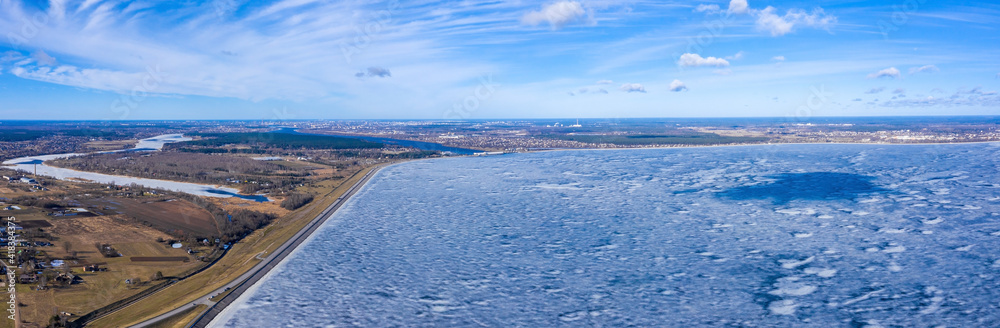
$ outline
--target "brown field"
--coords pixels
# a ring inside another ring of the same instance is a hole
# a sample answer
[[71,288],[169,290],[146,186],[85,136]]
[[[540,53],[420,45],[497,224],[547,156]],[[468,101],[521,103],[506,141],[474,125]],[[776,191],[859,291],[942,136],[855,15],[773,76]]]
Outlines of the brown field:
[[164,233],[151,228],[137,225],[118,217],[101,216],[99,217],[71,217],[56,219],[50,222],[54,226],[48,230],[54,235],[59,236],[60,240],[70,241],[75,245],[87,247],[86,251],[96,252],[96,249],[90,249],[94,243],[118,244],[139,241],[154,241],[158,238],[167,239],[171,237]]
[[186,257],[181,257],[130,257],[130,261],[135,262],[173,262],[180,261],[185,262],[190,260],[190,258],[185,256]]
[[[212,215],[207,211],[188,201],[181,199],[176,199],[141,201],[132,199],[117,198],[113,199],[102,198],[84,201],[83,203],[97,207],[99,212],[106,214],[118,213],[134,217],[158,227],[169,230],[180,230],[197,235],[210,236],[219,232]],[[106,206],[109,210],[103,210]]]
[[225,198],[208,198],[208,200],[230,213],[236,210],[242,209],[247,210],[252,210],[265,213],[269,213],[279,217],[286,215],[291,211],[280,207],[280,203],[283,198],[271,196],[268,197],[273,200],[270,202],[256,202],[235,197]]
[[32,220],[24,221],[18,220],[17,224],[26,229],[37,228],[41,228],[52,227],[52,224],[45,220]]
[[[174,249],[154,240],[158,238],[170,238],[165,233],[120,217],[116,216],[47,218],[51,227],[44,229],[57,237],[56,246],[40,248],[54,258],[65,258],[67,254],[61,244],[69,241],[71,251],[76,252],[79,260],[68,260],[69,266],[83,279],[82,283],[64,287],[50,288],[43,291],[30,290],[33,285],[18,285],[18,297],[26,306],[20,308],[22,319],[29,322],[20,327],[44,327],[55,309],[80,315],[134,294],[149,286],[148,282],[140,286],[124,284],[124,280],[139,278],[147,282],[158,270],[165,276],[179,276],[200,265],[201,261],[175,262],[132,262],[128,257],[104,258],[95,249],[94,243],[108,243],[125,255],[136,257],[178,257],[189,258],[184,249]],[[97,264],[109,270],[104,272],[83,272],[81,266]]]
[[82,144],[89,151],[98,151],[117,150],[130,148],[135,146],[139,141],[135,139],[131,139],[129,140],[99,141],[92,141]]

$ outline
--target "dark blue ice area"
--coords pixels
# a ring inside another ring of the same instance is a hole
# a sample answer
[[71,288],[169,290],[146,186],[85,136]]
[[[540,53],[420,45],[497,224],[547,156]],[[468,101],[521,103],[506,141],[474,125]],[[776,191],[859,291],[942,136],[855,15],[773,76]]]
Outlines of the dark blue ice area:
[[863,145],[789,145],[605,151],[570,151],[413,161],[385,168],[312,237],[213,324],[226,327],[465,327],[880,327],[1000,327],[1000,159],[999,144],[911,146]]
[[785,173],[767,177],[775,181],[767,183],[736,187],[722,192],[720,196],[738,200],[757,199],[772,199],[778,204],[785,204],[792,200],[819,200],[842,199],[853,199],[863,195],[878,193],[889,191],[878,186],[873,183],[874,177],[856,174],[829,172],[810,172],[808,173]]

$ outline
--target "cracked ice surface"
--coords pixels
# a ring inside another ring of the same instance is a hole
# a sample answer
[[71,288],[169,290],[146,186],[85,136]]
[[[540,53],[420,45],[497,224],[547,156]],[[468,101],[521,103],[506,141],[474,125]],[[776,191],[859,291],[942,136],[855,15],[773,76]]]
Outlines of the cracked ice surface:
[[794,145],[603,151],[572,151],[415,161],[386,168],[305,244],[214,322],[214,326],[245,327],[406,326],[751,326],[1000,326],[1000,144],[967,144],[963,145]]

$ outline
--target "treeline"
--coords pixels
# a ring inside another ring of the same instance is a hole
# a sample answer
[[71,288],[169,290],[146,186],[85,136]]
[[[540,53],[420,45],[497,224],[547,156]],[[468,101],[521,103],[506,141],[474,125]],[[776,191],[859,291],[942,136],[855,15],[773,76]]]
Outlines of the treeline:
[[440,152],[436,151],[411,151],[407,152],[404,152],[396,154],[389,154],[383,155],[387,158],[398,159],[413,159],[426,158],[440,155]]
[[245,237],[255,230],[264,227],[276,218],[273,214],[259,212],[251,210],[240,209],[230,213],[206,199],[202,197],[186,194],[180,194],[178,197],[189,201],[196,205],[205,209],[213,215],[216,225],[219,229],[221,235],[215,236],[195,236],[196,238],[207,237],[216,237],[220,239],[224,242],[235,242]]
[[279,133],[200,133],[195,135],[204,139],[176,143],[176,147],[194,146],[213,147],[219,147],[229,145],[246,145],[259,148],[265,147],[287,149],[348,149],[381,148],[383,144],[358,139],[327,136],[316,136]]
[[309,194],[303,194],[293,193],[295,194],[290,194],[281,202],[280,206],[286,209],[290,210],[294,210],[299,208],[307,204],[313,200],[313,195]]
[[239,240],[245,237],[255,230],[262,228],[276,218],[273,214],[259,212],[250,210],[240,209],[230,214],[226,215],[224,219],[216,215],[216,219],[219,224],[222,240],[231,242]]
[[21,196],[10,199],[11,203],[28,206],[49,209],[57,208],[61,207],[65,207],[66,203],[59,202],[45,198],[41,198],[33,196]]
[[0,142],[10,142],[25,141],[37,139],[52,134],[47,131],[30,130],[22,129],[0,129]]
[[265,149],[243,148],[197,148],[183,147],[181,148],[177,148],[178,151],[185,152],[195,153],[210,154],[266,154],[269,152]]

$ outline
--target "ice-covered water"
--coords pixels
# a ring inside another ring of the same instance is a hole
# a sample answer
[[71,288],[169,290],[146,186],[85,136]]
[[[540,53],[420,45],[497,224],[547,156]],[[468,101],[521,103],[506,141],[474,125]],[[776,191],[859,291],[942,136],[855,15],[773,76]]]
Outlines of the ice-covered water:
[[[258,195],[241,195],[237,189],[211,185],[163,180],[113,175],[75,170],[45,165],[44,161],[86,155],[81,153],[67,153],[22,157],[5,161],[1,164],[7,168],[25,172],[29,172],[62,180],[82,180],[99,183],[107,183],[119,185],[135,184],[147,187],[183,192],[195,195],[221,198],[236,197],[260,202],[269,201],[266,196]],[[109,151],[105,153],[147,151],[159,151],[166,143],[170,143],[193,140],[180,134],[168,134],[139,140],[135,147],[124,150]]]
[[566,151],[479,158],[453,158],[410,162],[386,168],[298,250],[213,323],[219,327],[443,326],[533,327],[556,326],[720,326],[765,327],[787,326],[982,327],[1000,324],[1000,144],[967,144],[915,146],[855,145],[796,145],[605,151]]

